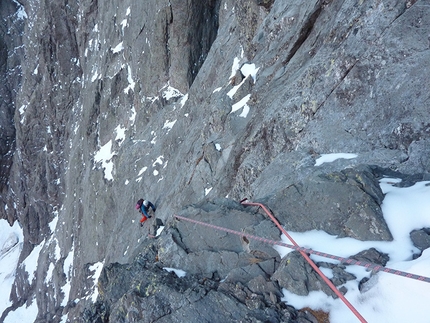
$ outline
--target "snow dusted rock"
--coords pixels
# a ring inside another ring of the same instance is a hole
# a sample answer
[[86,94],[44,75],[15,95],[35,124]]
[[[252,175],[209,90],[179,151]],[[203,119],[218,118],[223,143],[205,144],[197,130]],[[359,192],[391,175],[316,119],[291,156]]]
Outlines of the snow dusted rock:
[[19,243],[19,239],[15,233],[11,233],[7,239],[3,242],[3,245],[1,245],[0,252],[0,257],[4,255],[9,251],[15,246]]
[[[0,119],[0,193],[2,197],[6,195],[8,191],[8,184],[11,173],[12,162],[16,143],[15,139],[16,131],[14,125],[14,115],[16,108],[17,90],[22,79],[22,69],[23,53],[22,40],[25,23],[25,11],[17,9],[17,4],[12,1],[5,1],[1,3],[0,14],[1,18],[4,23],[0,26],[0,77],[2,81],[0,85]],[[13,210],[13,202],[4,198],[0,198],[0,210],[9,210],[7,216],[2,212],[0,217],[8,219],[9,223],[12,223],[16,217]]]
[[287,180],[286,187],[263,199],[288,230],[301,232],[316,229],[323,230],[331,234],[341,237],[349,236],[361,240],[391,240],[392,238],[388,228],[384,220],[380,206],[383,196],[377,179],[370,168],[361,166],[356,168],[349,168],[339,171],[326,173],[315,170],[304,178],[296,182]]
[[385,266],[389,259],[388,255],[383,253],[382,253],[374,248],[369,248],[371,249],[365,250],[355,255],[351,256],[351,258],[359,261],[368,262]]
[[334,292],[327,285],[312,268],[300,254],[301,253],[295,251],[290,253],[285,257],[282,260],[277,270],[271,278],[273,281],[278,283],[280,287],[285,288],[295,294],[303,296],[308,295],[310,291],[320,290],[324,291],[327,295],[335,296]]
[[[200,232],[195,226],[175,221],[171,215],[177,213],[277,240],[280,233],[257,208],[245,208],[236,203],[244,197],[266,203],[286,228],[299,231],[318,229],[343,237],[377,240],[392,239],[382,217],[378,167],[428,178],[430,157],[428,95],[422,84],[430,84],[428,40],[430,9],[419,1],[352,1],[192,0],[185,3],[179,0],[119,1],[23,1],[3,0],[0,5],[2,21],[0,41],[0,96],[0,217],[22,224],[24,242],[9,307],[0,311],[5,316],[27,310],[24,304],[38,307],[31,320],[59,322],[80,321],[85,307],[90,311],[85,321],[97,321],[110,313],[120,321],[124,312],[134,313],[133,301],[146,310],[146,299],[124,280],[123,294],[112,305],[99,293],[100,302],[94,304],[90,292],[98,284],[88,280],[88,264],[105,264],[106,270],[127,277],[127,265],[135,269],[133,278],[139,279],[139,265],[132,265],[148,244],[149,225],[139,226],[134,204],[141,196],[157,204],[156,216],[166,227],[152,245],[161,263],[187,270],[194,277],[205,277],[210,289],[193,277],[180,289],[175,289],[175,277],[149,265],[141,276],[160,281],[163,292],[173,292],[180,307],[179,294],[197,284],[199,290],[187,299],[200,299],[191,310],[172,308],[165,301],[151,313],[157,316],[174,309],[188,321],[205,306],[218,313],[217,301],[222,301],[231,321],[253,308],[250,320],[295,321],[294,311],[277,302],[277,283],[269,278],[279,268],[279,258],[269,246],[225,234]],[[357,157],[316,164],[316,159],[331,153],[350,153]],[[37,258],[35,272],[28,273],[22,263]],[[102,284],[107,294],[113,294],[115,278]],[[212,286],[225,277],[223,292]],[[155,304],[156,296],[148,295]],[[167,315],[165,321],[176,319]]]
[[424,229],[415,230],[410,233],[411,239],[416,247],[421,250],[421,251],[425,249],[430,248],[430,228],[422,228]]
[[[271,308],[266,308],[264,302],[257,296],[244,287],[240,290],[251,298],[248,302],[242,302],[236,298],[234,294],[218,290],[219,282],[187,273],[184,277],[179,278],[175,272],[170,272],[162,268],[162,264],[157,262],[156,250],[148,244],[143,253],[136,258],[132,263],[123,265],[117,263],[108,265],[104,268],[99,281],[99,287],[100,295],[97,302],[83,311],[83,322],[131,322],[135,321],[144,322],[183,322],[185,317],[187,322],[235,322],[242,319],[249,321],[263,320],[273,322],[285,322],[296,314],[293,308],[290,313],[285,306],[282,311]],[[228,310],[220,311],[219,304]],[[271,289],[276,292],[276,288]],[[259,305],[255,306],[258,301]]]
[[[171,237],[162,236],[159,240],[160,250],[159,258],[161,262],[168,263],[173,267],[180,268],[194,274],[200,273],[212,278],[215,273],[221,278],[230,281],[240,281],[245,283],[257,276],[264,274],[271,275],[274,271],[279,255],[272,247],[265,244],[252,241],[247,238],[208,228],[194,225],[185,221],[177,221],[169,231],[173,233]],[[188,207],[182,211],[180,215],[222,227],[255,235],[260,235],[277,240],[279,239],[279,231],[259,214],[249,214],[240,204],[220,199],[213,202],[204,202]]]

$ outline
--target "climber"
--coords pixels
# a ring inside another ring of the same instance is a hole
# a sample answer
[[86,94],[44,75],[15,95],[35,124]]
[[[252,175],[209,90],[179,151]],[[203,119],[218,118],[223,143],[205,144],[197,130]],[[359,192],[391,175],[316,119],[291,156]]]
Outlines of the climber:
[[139,199],[136,205],[136,209],[142,214],[142,217],[140,221],[140,225],[143,226],[143,222],[144,222],[149,218],[151,218],[152,217],[148,214],[149,208],[153,208],[152,209],[154,213],[156,210],[155,206],[150,201],[142,199]]

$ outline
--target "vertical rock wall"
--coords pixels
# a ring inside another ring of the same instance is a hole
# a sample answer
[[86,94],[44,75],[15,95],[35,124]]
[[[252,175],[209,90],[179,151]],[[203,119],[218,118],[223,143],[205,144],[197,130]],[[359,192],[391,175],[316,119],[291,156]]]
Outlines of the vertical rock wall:
[[[335,178],[328,174],[361,164],[372,164],[415,173],[429,171],[428,118],[429,81],[428,8],[423,1],[296,1],[213,0],[111,1],[85,0],[77,2],[28,0],[22,3],[9,0],[0,3],[2,19],[0,45],[1,104],[0,127],[0,215],[11,222],[18,220],[22,226],[25,239],[20,261],[39,251],[37,272],[33,275],[24,263],[18,268],[10,311],[25,303],[37,302],[40,320],[58,322],[64,312],[77,317],[95,292],[92,264],[127,263],[141,250],[147,233],[138,226],[139,217],[133,206],[138,198],[147,198],[157,205],[157,217],[167,223],[177,210],[205,199],[227,196],[231,199],[256,198],[271,201],[275,211],[283,220],[304,205],[335,205],[330,196],[314,194],[314,183],[333,185],[346,185],[360,197],[343,198],[337,215],[356,219],[354,215],[377,216],[384,228],[379,206],[380,201],[361,188],[363,182],[343,173]],[[329,152],[356,152],[356,159],[318,168],[314,167],[315,157]],[[334,234],[358,235],[356,228],[325,227],[326,222],[317,224]],[[241,67],[247,63],[254,64],[256,75],[248,75]],[[288,205],[283,194],[296,197],[297,203]],[[337,217],[332,223],[353,223]],[[290,223],[294,228],[309,229],[299,223]],[[235,111],[234,106],[243,100],[247,102]],[[305,201],[320,196],[313,204]],[[293,193],[291,187],[305,188]],[[376,182],[371,177],[365,184]],[[306,225],[316,222],[309,218]]]
[[[15,102],[22,77],[21,62],[23,58],[24,49],[22,45],[22,36],[24,28],[25,12],[14,3],[7,1],[3,1],[0,5],[1,20],[0,31],[0,76],[2,81],[0,85],[0,131],[0,195],[1,193],[0,207],[2,218],[7,218],[10,223],[14,221],[15,217],[13,211],[14,205],[10,200],[8,204],[6,198],[8,190],[9,178],[11,171],[12,160],[15,147],[15,129],[13,119],[16,105]],[[10,210],[7,214],[6,210]]]

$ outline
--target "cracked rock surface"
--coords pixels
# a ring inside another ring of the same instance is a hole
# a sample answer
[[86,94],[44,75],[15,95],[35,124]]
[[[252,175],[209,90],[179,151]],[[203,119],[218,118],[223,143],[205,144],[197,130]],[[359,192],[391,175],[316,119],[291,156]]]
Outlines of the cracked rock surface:
[[[286,0],[222,0],[74,1],[1,0],[0,5],[0,77],[0,218],[20,223],[24,238],[8,306],[0,311],[0,323],[11,311],[37,304],[37,322],[262,322],[315,322],[315,318],[280,301],[283,287],[290,289],[288,267],[271,245],[222,232],[212,231],[173,218],[176,214],[274,240],[280,240],[280,231],[255,207],[243,207],[238,201],[245,198],[266,204],[285,227],[293,231],[323,230],[331,234],[363,240],[389,241],[393,238],[382,216],[381,205],[384,196],[377,182],[384,177],[397,177],[407,186],[430,178],[429,52],[430,8],[425,1]],[[139,198],[147,198],[158,207],[154,217],[139,227],[139,215],[133,207]],[[298,295],[324,288],[305,267],[302,283],[294,286]],[[428,228],[419,228],[410,235],[420,251],[429,247]],[[357,157],[316,165],[316,158],[328,153],[354,153]],[[184,269],[189,275],[180,279],[162,268]],[[331,268],[339,282],[350,279],[340,268]],[[24,261],[38,258],[34,274]],[[365,256],[383,262],[385,257],[368,252]],[[302,262],[290,255],[292,266],[301,267]],[[245,69],[255,67],[255,75],[245,73]],[[149,236],[162,229],[162,233],[155,239]],[[100,267],[100,280],[92,278]]]

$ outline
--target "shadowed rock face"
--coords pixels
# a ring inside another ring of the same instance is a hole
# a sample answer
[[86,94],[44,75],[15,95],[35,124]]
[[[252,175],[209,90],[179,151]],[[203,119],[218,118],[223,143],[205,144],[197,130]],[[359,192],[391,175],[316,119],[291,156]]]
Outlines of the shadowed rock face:
[[[200,321],[212,321],[217,313],[227,322],[243,316],[249,321],[299,321],[304,315],[279,302],[281,286],[287,286],[284,264],[270,245],[205,230],[172,219],[175,213],[277,240],[280,233],[256,208],[245,208],[236,202],[245,197],[265,203],[285,227],[298,231],[320,229],[332,234],[364,240],[392,240],[380,208],[383,196],[377,181],[384,176],[402,177],[405,186],[429,178],[429,90],[429,41],[430,9],[419,1],[311,1],[201,0],[98,1],[94,0],[42,2],[5,0],[0,3],[2,22],[0,29],[0,106],[0,218],[20,222],[25,237],[20,262],[41,245],[37,270],[31,282],[25,266],[18,267],[11,297],[13,304],[0,317],[20,306],[37,301],[39,322],[60,322],[62,318],[80,322],[127,322],[127,313],[136,320],[174,322],[185,316],[189,323],[196,312]],[[157,204],[156,219],[149,219],[142,228],[138,226],[139,215],[133,205],[142,197]],[[315,159],[323,153],[353,152],[358,157],[315,166]],[[90,265],[101,262],[105,265],[99,284],[99,301],[93,305],[94,282]],[[162,270],[166,266],[188,271],[191,276],[181,280]],[[412,234],[417,246],[426,246],[425,228]],[[139,286],[152,280],[160,289],[147,294]],[[165,229],[156,240],[146,235],[158,228],[162,221]],[[240,67],[248,63],[258,68],[255,78]],[[338,267],[339,280],[349,279]],[[246,101],[236,112],[232,107]],[[318,290],[318,280],[310,284]]]
[[[2,23],[0,27],[0,76],[2,81],[0,85],[0,188],[0,194],[2,197],[0,203],[0,208],[4,210],[6,205],[9,179],[11,175],[11,168],[14,150],[15,150],[15,129],[13,121],[17,94],[22,77],[21,61],[23,60],[22,35],[24,28],[24,19],[17,19],[17,10],[16,5],[12,2],[5,1],[0,4],[0,10]],[[6,218],[11,224],[14,220],[13,215],[10,215]]]

